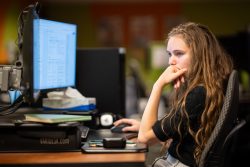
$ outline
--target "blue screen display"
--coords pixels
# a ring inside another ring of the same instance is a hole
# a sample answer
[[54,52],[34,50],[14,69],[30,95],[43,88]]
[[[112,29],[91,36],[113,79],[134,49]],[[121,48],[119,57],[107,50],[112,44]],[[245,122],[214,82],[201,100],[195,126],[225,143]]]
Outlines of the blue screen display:
[[77,25],[73,24],[66,23],[54,21],[42,19],[34,19],[33,23],[34,31],[33,39],[34,43],[33,50],[33,86],[35,90],[49,89],[56,88],[61,88],[71,86],[75,86],[76,56],[76,45]]

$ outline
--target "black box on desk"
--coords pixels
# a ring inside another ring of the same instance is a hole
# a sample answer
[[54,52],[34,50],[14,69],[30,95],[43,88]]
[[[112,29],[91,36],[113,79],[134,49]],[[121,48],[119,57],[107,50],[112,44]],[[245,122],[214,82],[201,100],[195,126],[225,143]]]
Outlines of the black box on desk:
[[0,121],[0,152],[39,152],[74,151],[79,151],[81,147],[81,129],[82,125],[77,122],[72,122],[56,124],[51,124],[29,123],[16,123],[4,122]]

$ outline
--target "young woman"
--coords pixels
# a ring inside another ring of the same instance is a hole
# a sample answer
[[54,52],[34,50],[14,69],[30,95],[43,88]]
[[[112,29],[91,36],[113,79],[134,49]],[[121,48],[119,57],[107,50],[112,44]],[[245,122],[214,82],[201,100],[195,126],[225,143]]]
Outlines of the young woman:
[[[233,65],[232,61],[219,44],[214,34],[204,25],[189,22],[178,26],[172,29],[167,38],[167,53],[169,56],[169,65],[154,84],[147,104],[141,120],[140,127],[139,122],[128,120],[116,122],[115,125],[122,122],[131,123],[134,130],[139,127],[139,131],[138,138],[139,142],[147,143],[162,142],[172,139],[172,142],[168,150],[168,167],[177,166],[175,167],[186,166],[195,166],[199,160],[202,151],[215,125],[222,107],[224,96],[224,92],[229,75],[233,69]],[[174,95],[170,112],[160,120],[157,120],[159,102],[164,87],[169,84],[174,84]]]

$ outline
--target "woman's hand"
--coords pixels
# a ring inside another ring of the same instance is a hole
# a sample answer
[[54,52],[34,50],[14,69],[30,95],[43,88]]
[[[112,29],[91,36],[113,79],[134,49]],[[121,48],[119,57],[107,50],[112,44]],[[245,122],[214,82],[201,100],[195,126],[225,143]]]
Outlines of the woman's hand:
[[187,70],[186,68],[180,69],[178,67],[171,65],[161,74],[161,75],[158,79],[155,84],[156,85],[160,86],[161,88],[168,84],[172,82],[174,83],[174,88],[177,89],[180,87],[181,83],[184,83],[185,82],[184,78],[184,74]]
[[[177,89],[180,87],[181,83],[184,83],[185,82],[183,73],[182,75],[175,79],[174,82],[174,88]],[[178,68],[178,70],[179,70],[179,69]]]
[[125,127],[121,130],[124,132],[129,132],[127,131],[133,132],[137,132],[139,131],[140,123],[139,121],[134,119],[133,119],[124,118],[120,119],[116,121],[113,123],[115,127],[116,126],[117,126],[124,123],[128,124],[132,125],[130,126]]

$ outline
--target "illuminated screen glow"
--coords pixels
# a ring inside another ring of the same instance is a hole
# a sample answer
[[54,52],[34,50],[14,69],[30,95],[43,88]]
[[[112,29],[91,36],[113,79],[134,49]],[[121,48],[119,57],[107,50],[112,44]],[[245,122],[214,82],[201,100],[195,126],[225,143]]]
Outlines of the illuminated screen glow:
[[33,37],[34,43],[33,56],[33,86],[35,90],[49,89],[56,88],[61,88],[71,86],[75,86],[75,81],[76,59],[76,42],[77,28],[75,24],[72,24],[54,21],[42,19],[34,19],[33,23],[34,29],[34,33]]

